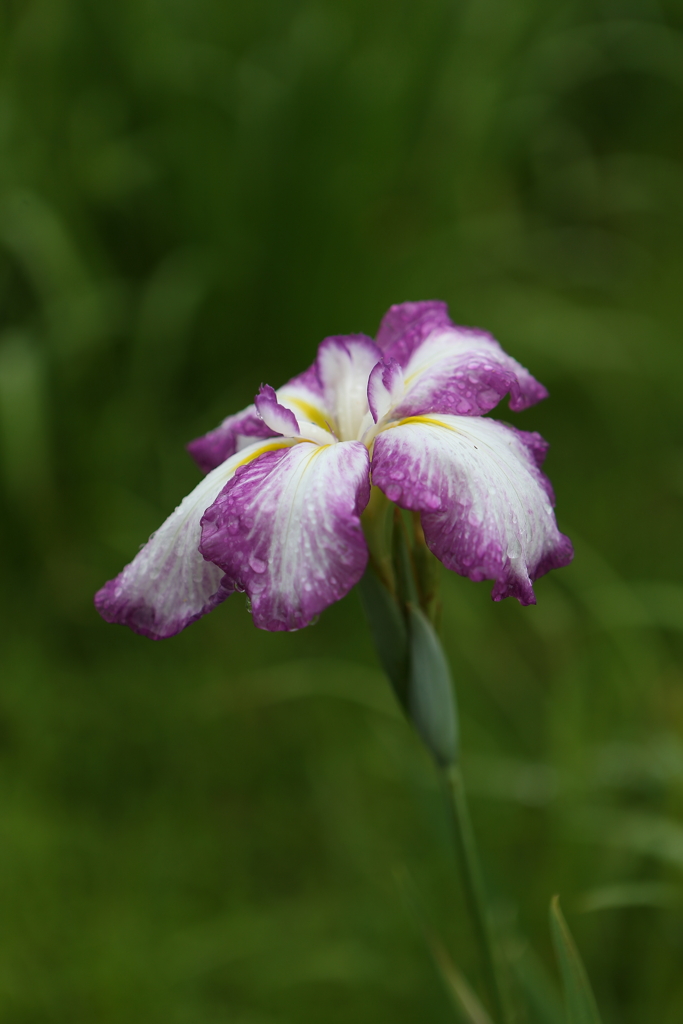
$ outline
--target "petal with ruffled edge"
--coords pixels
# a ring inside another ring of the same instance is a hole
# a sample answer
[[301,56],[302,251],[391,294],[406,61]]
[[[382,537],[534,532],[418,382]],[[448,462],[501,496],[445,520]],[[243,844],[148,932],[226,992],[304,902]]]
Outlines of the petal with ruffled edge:
[[135,631],[153,639],[168,638],[215,607],[233,591],[234,586],[221,569],[205,559],[199,550],[202,516],[240,466],[268,452],[297,442],[279,441],[268,444],[258,443],[238,453],[209,473],[182,502],[118,576],[107,583],[95,596],[95,606],[105,620],[127,625]]
[[392,307],[380,325],[377,342],[384,351],[385,359],[395,358],[404,369],[406,395],[393,412],[397,418],[434,412],[458,415],[481,415],[491,410],[509,392],[511,410],[519,411],[547,397],[547,391],[522,365],[506,354],[494,337],[485,331],[454,325],[448,316],[446,303],[436,302],[408,303]]
[[[209,472],[226,459],[254,442],[255,438],[275,437],[278,432],[271,429],[258,413],[254,403],[237,414],[228,417],[215,429],[189,443],[186,448],[203,472]],[[322,427],[326,428],[326,417],[322,402],[322,389],[315,364],[307,370],[292,379],[276,392],[278,402],[292,411],[297,419],[302,417]]]
[[475,581],[494,579],[493,600],[515,595],[523,605],[536,603],[531,582],[551,569],[569,564],[573,555],[571,541],[558,531],[553,511],[553,497],[549,482],[539,468],[547,447],[538,434],[529,434],[493,420],[465,416],[414,417],[382,431],[375,440],[371,479],[393,501],[404,508],[420,512],[427,545],[447,567]]
[[324,405],[333,418],[334,432],[341,441],[358,440],[371,421],[368,402],[368,380],[373,367],[382,359],[382,353],[370,338],[364,335],[330,336],[320,344],[316,364],[323,391]]
[[290,449],[270,453],[241,468],[204,515],[201,546],[204,556],[222,568],[250,597],[255,625],[273,631],[303,628],[327,606],[343,597],[361,577],[367,564],[367,551],[359,517],[369,498],[369,456],[366,447],[357,441],[320,446],[303,442]]

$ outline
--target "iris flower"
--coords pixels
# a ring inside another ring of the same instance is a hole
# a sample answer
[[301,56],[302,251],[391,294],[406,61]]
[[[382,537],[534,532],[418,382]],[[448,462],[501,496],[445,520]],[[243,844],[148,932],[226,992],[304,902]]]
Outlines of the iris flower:
[[540,468],[548,446],[539,434],[526,432],[484,416],[508,393],[511,410],[522,410],[547,396],[546,390],[485,331],[453,325],[444,302],[432,301],[398,304],[385,315],[375,340],[363,335],[328,337],[320,344],[314,365],[277,390],[262,385],[254,403],[187,447],[206,475],[121,572],[98,592],[94,601],[101,615],[154,639],[171,637],[237,591],[247,593],[256,626],[268,630],[294,630],[310,624],[327,606],[343,597],[362,578],[369,557],[361,519],[374,487],[401,508],[419,513],[426,544],[446,567],[475,581],[494,580],[493,600],[514,596],[523,604],[536,603],[531,582],[551,569],[571,561],[572,544],[557,528],[552,487]]

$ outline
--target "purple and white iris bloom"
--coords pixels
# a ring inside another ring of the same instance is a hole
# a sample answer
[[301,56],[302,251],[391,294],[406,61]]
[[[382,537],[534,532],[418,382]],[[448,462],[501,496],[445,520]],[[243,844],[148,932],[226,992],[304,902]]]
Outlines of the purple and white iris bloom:
[[372,484],[403,509],[419,512],[427,545],[446,567],[474,580],[494,579],[493,600],[515,595],[523,605],[536,602],[531,582],[551,569],[571,562],[571,541],[557,530],[551,485],[540,469],[548,446],[537,433],[528,433],[484,416],[508,393],[511,410],[523,410],[548,395],[544,388],[486,332],[453,325],[443,302],[430,301],[394,305],[383,319],[375,341],[364,335],[334,336],[321,342],[314,365],[278,390],[262,385],[254,403],[187,447],[206,475],[122,572],[99,591],[94,602],[106,621],[123,623],[154,640],[172,636],[236,591],[247,592],[256,626],[269,630],[294,630],[308,625],[322,610],[345,595],[362,577],[369,558],[361,522]]

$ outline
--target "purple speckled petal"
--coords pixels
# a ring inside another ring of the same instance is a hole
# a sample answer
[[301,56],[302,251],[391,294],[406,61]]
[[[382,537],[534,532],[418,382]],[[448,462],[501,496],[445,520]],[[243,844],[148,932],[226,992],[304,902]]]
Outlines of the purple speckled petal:
[[250,597],[255,625],[270,631],[299,629],[309,624],[323,609],[346,594],[362,575],[368,559],[359,517],[369,498],[369,456],[366,447],[357,441],[320,446],[303,441],[286,451],[275,451],[240,469],[203,516],[201,549],[205,557],[216,563]]
[[331,415],[336,436],[343,441],[359,439],[363,431],[371,421],[368,403],[368,379],[373,368],[382,357],[382,353],[370,338],[364,335],[328,336],[319,347],[317,361],[318,374],[322,384],[325,407]]
[[202,516],[244,460],[256,459],[260,453],[292,443],[280,441],[263,444],[256,443],[223,463],[202,480],[152,536],[129,565],[114,579],[108,582],[95,596],[95,606],[105,620],[127,625],[135,631],[152,639],[160,639],[172,636],[219,604],[234,588],[221,569],[204,558],[199,550]]
[[385,416],[393,406],[397,406],[404,395],[405,391],[403,370],[398,362],[392,358],[377,363],[371,372],[367,388],[368,403],[375,423]]
[[396,418],[434,412],[458,415],[481,415],[491,410],[509,392],[511,410],[519,411],[547,397],[547,392],[522,365],[506,354],[492,335],[485,331],[454,325],[449,318],[446,303],[434,302],[407,303],[391,308],[379,327],[378,342],[385,352],[385,358],[395,358],[405,370],[406,396],[395,409]]
[[435,329],[452,326],[446,302],[437,300],[407,302],[391,306],[382,320],[376,336],[376,343],[385,352],[389,352],[404,365],[413,349]]
[[[228,417],[215,429],[189,443],[187,449],[203,472],[208,472],[258,438],[276,437],[276,432],[269,429],[253,404],[236,414]],[[278,402],[297,416],[301,416],[325,428],[327,419],[322,403],[322,388],[315,364],[307,370],[293,378],[276,392]]]
[[299,424],[293,412],[278,402],[275,390],[269,385],[262,385],[255,399],[255,405],[259,414],[268,428],[277,434],[291,437],[299,435],[300,431]]
[[558,531],[552,507],[552,489],[539,467],[546,445],[538,434],[528,434],[488,418],[446,416],[415,418],[384,430],[375,440],[372,467],[372,482],[401,507],[420,512],[427,545],[447,567],[475,581],[494,579],[493,600],[515,595],[523,605],[536,603],[531,582],[553,568],[568,565],[573,555],[571,541]]
[[518,411],[547,396],[546,390],[518,363],[504,352],[492,337],[484,332],[477,332],[456,327],[435,331],[415,348],[404,369],[406,393],[392,413],[393,418],[433,413],[476,416],[490,411],[509,392],[511,409]]

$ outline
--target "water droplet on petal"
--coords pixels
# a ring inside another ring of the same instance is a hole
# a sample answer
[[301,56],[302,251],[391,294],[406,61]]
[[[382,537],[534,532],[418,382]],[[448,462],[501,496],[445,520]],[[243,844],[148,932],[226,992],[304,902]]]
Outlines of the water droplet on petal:
[[251,555],[248,563],[251,569],[256,573],[260,574],[266,571],[267,565],[264,561],[253,555]]

